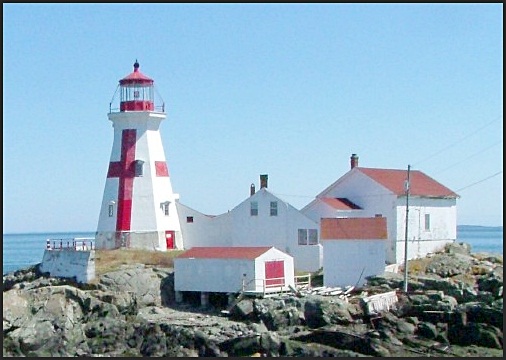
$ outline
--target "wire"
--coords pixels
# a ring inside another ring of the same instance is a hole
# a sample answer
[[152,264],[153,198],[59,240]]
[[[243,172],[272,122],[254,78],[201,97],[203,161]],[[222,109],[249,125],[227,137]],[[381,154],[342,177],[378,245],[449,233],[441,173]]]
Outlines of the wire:
[[456,190],[456,192],[461,192],[461,191],[471,187],[475,185],[485,181],[498,175],[504,172],[502,170],[498,172],[485,178],[478,181],[474,183],[468,185],[460,189]]
[[440,171],[435,173],[435,174],[439,174],[448,170],[457,165],[462,163],[462,162],[478,155],[496,145],[503,142],[503,140],[501,140],[497,142],[475,153],[465,158],[460,161],[448,166]]
[[499,115],[498,117],[469,134],[454,142],[445,147],[429,156],[414,164],[412,165],[415,166],[430,159],[444,151],[452,147],[466,139],[480,131],[487,127],[498,120],[503,117],[503,115]]

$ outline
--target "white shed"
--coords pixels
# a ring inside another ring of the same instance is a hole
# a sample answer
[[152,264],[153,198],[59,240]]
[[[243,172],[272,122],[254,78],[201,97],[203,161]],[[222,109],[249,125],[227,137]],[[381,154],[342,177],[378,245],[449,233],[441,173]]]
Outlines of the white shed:
[[324,286],[332,287],[359,286],[363,285],[367,276],[382,274],[385,269],[385,253],[384,249],[387,238],[387,219],[383,217],[375,217],[373,218],[321,218],[321,240],[323,247],[323,280]]
[[293,257],[273,247],[194,247],[177,256],[174,260],[175,283],[174,288],[176,292],[192,291],[230,293],[246,292],[262,294],[283,291],[289,291],[289,286],[295,287]]

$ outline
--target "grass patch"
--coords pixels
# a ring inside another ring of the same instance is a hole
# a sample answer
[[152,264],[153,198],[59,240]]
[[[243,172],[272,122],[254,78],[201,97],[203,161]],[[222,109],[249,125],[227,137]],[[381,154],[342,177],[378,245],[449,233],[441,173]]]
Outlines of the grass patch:
[[142,264],[167,268],[173,268],[173,259],[184,251],[182,250],[160,251],[154,251],[139,249],[119,249],[107,250],[101,249],[95,251],[95,271],[97,277],[105,273],[116,270],[122,265],[139,263]]
[[427,267],[432,261],[432,259],[428,258],[420,258],[416,259],[408,260],[408,268],[409,274],[416,275],[422,275],[426,274],[427,268]]

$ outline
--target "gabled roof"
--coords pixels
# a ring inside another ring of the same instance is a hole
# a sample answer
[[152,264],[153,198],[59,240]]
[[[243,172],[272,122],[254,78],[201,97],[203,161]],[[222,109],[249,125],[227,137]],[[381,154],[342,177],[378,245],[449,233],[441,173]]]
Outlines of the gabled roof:
[[335,198],[323,197],[319,199],[328,205],[338,210],[350,210],[361,209],[360,207],[346,198]]
[[255,259],[266,252],[272,248],[272,246],[268,246],[266,247],[193,247],[181,254],[176,257],[179,258],[190,258],[213,259]]
[[[415,170],[410,170],[410,195],[416,196],[437,197],[446,197],[455,198],[459,196],[451,190],[425,174],[423,172]],[[405,195],[405,190],[404,185],[407,178],[407,170],[384,169],[356,167],[353,170],[362,172],[364,174],[382,185],[397,195]]]
[[362,239],[387,239],[387,225],[385,217],[376,217],[372,218],[321,218],[321,240],[339,240]]

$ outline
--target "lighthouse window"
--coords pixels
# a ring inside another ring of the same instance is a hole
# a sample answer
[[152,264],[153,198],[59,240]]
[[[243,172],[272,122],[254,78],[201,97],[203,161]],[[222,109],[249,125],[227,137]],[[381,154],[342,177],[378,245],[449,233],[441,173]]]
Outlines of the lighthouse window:
[[109,217],[113,217],[114,211],[114,207],[113,205],[109,205],[108,209],[108,213]]
[[140,160],[136,160],[135,163],[135,176],[138,177],[143,176],[143,167],[144,161]]
[[160,203],[160,207],[162,210],[165,216],[169,216],[169,207],[170,201],[167,201]]

